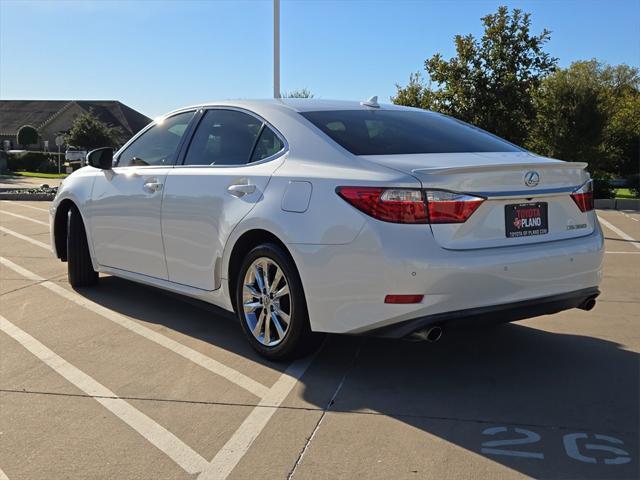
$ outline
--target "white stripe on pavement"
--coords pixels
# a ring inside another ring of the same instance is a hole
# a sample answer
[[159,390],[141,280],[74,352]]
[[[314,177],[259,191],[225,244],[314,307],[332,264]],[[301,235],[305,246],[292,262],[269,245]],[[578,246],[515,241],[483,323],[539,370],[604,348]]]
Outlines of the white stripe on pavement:
[[219,376],[224,378],[260,398],[265,397],[269,392],[269,388],[245,375],[201,353],[163,335],[80,295],[64,288],[12,262],[4,257],[0,257],[0,264],[29,279],[57,294],[137,334],[166,348]]
[[30,243],[39,247],[50,251],[52,249],[49,245],[14,231],[1,226],[0,227],[0,232],[10,235]]
[[621,213],[626,217],[632,220],[637,222],[640,221],[639,219],[632,216],[623,211],[619,213]]
[[[314,357],[299,360],[291,364],[270,389],[248,378],[242,379],[243,375],[192,350],[97,304],[79,295],[69,291],[0,256],[0,263],[29,279],[38,282],[46,288],[117,323],[158,343],[213,372],[224,377],[258,396],[262,399],[210,463],[205,465],[199,478],[205,479],[226,479],[243,457],[281,404],[307,369]],[[25,237],[18,233],[0,226],[4,232],[19,238]],[[50,248],[42,243],[42,248]]]
[[103,406],[136,431],[157,448],[163,452],[188,473],[192,474],[200,472],[207,463],[205,459],[169,431],[138,410],[126,401],[119,398],[110,390],[68,362],[30,335],[0,315],[0,329],[19,343],[30,352],[76,387],[92,397]]
[[0,480],[9,480],[9,479],[6,474],[5,474],[1,468],[0,469]]
[[302,376],[314,358],[314,355],[310,357],[293,362],[271,388],[267,394],[252,411],[232,436],[198,477],[198,480],[225,480],[247,452],[255,440],[265,427],[268,422]]
[[5,200],[1,200],[2,203],[9,203],[20,206],[21,207],[29,208],[35,210],[41,211],[49,213],[49,210],[47,209],[36,207],[29,205],[28,205],[14,201]]
[[49,222],[46,222],[38,220],[25,216],[18,214],[13,213],[2,210],[0,210],[0,213],[11,216],[29,221],[35,223],[49,227]]
[[632,237],[620,229],[604,219],[598,216],[600,223],[601,223],[620,237],[625,240],[632,242],[631,245],[632,245],[640,250],[640,241],[636,240]]

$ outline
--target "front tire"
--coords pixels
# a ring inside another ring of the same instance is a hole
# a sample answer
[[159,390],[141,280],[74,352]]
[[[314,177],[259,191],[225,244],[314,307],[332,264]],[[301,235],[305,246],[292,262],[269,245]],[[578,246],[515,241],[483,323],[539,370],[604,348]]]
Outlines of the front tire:
[[81,215],[77,208],[73,207],[68,210],[67,225],[67,259],[68,281],[73,288],[77,288],[94,285],[98,282],[98,274],[93,268],[88,246],[87,236]]
[[238,273],[235,289],[236,309],[242,328],[252,347],[263,356],[271,360],[283,360],[301,357],[311,352],[319,343],[320,335],[311,332],[305,298],[300,278],[294,263],[282,248],[274,244],[263,244],[254,248],[246,255]]

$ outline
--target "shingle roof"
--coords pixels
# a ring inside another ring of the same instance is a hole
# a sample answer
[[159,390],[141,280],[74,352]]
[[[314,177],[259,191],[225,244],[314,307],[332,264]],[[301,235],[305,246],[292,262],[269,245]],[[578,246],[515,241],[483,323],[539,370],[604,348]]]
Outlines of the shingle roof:
[[54,100],[0,100],[0,134],[7,135],[15,135],[20,127],[24,125],[32,125],[37,129],[41,129],[54,118],[75,103],[85,111],[91,112],[104,123],[110,126],[119,127],[128,137],[136,133],[151,121],[151,119],[118,101]]

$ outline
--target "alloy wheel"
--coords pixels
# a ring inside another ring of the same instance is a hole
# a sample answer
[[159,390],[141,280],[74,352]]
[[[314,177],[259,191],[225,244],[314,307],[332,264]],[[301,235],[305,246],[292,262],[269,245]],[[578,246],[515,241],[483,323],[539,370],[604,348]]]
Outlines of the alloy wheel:
[[267,257],[258,257],[248,268],[245,275],[242,288],[244,320],[255,338],[263,345],[273,347],[282,342],[288,332],[291,318],[291,297],[289,289],[289,283],[280,266],[273,260]]

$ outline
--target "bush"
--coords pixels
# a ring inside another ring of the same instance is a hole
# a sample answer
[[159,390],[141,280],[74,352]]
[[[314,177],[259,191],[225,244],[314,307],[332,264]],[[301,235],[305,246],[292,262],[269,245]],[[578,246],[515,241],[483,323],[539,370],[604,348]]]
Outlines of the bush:
[[[8,170],[13,171],[29,171],[33,172],[42,171],[49,171],[47,170],[40,170],[40,168],[49,168],[48,165],[51,161],[50,155],[45,152],[34,152],[28,151],[15,154],[9,154],[8,159]],[[57,164],[55,170],[57,173]]]
[[635,197],[640,198],[640,173],[636,173],[627,177],[627,183],[628,187],[631,191]]
[[55,157],[48,157],[38,166],[36,171],[42,173],[58,173],[58,169],[57,162]]
[[601,171],[596,171],[591,174],[594,184],[594,198],[599,199],[608,199],[615,198],[615,189],[611,182],[615,176],[607,172]]
[[0,174],[4,173],[8,168],[8,164],[7,166],[8,161],[8,157],[7,153],[3,150],[0,150]]

